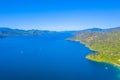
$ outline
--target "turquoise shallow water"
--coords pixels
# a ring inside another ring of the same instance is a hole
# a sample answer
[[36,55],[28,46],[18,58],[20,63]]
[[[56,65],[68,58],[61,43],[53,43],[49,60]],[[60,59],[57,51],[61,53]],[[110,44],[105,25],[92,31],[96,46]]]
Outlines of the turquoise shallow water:
[[37,37],[39,36],[29,37],[12,37],[0,39],[0,80],[116,80],[120,80],[120,79],[118,79],[119,75],[119,70],[116,68],[112,66],[107,64],[101,63],[92,62],[86,59],[85,60],[85,56],[91,53],[92,51],[85,47],[84,45],[77,42],[70,41],[64,40],[67,37],[63,36],[61,37],[58,35],[54,36],[45,36]]

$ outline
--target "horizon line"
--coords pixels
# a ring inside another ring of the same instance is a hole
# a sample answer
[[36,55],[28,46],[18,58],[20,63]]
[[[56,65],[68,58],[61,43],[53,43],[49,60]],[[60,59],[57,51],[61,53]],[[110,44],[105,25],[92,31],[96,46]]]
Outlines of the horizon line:
[[33,28],[31,29],[27,29],[15,28],[4,27],[0,27],[0,28],[4,28],[16,30],[22,30],[26,31],[33,30],[46,31],[58,32],[71,31],[80,31],[90,29],[109,29],[120,28],[120,26],[116,27],[108,28],[99,28],[95,27],[82,29],[74,30],[55,30],[43,29],[37,29]]

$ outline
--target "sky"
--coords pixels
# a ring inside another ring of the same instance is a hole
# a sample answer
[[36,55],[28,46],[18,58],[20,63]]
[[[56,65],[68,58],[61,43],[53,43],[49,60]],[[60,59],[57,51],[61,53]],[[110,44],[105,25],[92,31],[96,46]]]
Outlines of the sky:
[[56,31],[81,30],[91,28],[110,28],[119,27],[120,25],[120,0],[0,0],[0,27],[6,27],[16,29],[26,29],[24,30],[32,29],[47,30]]

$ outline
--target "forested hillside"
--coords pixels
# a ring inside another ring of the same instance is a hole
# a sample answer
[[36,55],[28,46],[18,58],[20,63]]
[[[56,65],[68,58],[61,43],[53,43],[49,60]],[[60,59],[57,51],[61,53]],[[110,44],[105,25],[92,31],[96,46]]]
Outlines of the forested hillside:
[[120,28],[113,28],[115,29],[111,29],[99,31],[87,31],[79,34],[69,39],[77,41],[79,41],[84,44],[92,50],[96,52],[96,53],[91,54],[85,57],[87,58],[87,59],[100,62],[105,62],[114,64],[119,65],[120,65]]

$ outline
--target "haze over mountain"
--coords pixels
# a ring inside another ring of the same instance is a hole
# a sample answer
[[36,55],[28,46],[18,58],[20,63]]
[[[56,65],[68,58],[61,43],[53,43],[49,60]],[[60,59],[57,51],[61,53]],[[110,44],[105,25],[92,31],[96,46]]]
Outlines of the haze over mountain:
[[107,29],[94,28],[82,30],[70,31],[59,31],[61,32],[54,31],[40,30],[36,30],[38,29],[34,30],[36,29],[28,30],[14,29],[2,27],[0,29],[0,37],[4,37],[17,36],[39,36],[45,34],[43,35],[48,34],[54,34],[63,33],[60,35],[65,34],[71,34],[71,36],[79,34],[80,33],[89,32],[93,31],[91,32],[102,32],[112,30],[116,30],[120,29],[120,27],[113,28]]
[[2,27],[1,29],[0,27],[0,37],[3,38],[1,37],[6,37],[19,36],[36,36],[47,35],[45,36],[54,35],[59,35],[57,34],[64,35],[70,35],[68,36],[72,35],[71,36],[76,34],[81,31],[59,31],[61,32],[54,31],[40,30],[35,29],[37,30],[34,29],[30,30],[26,30],[16,29],[6,28]]

